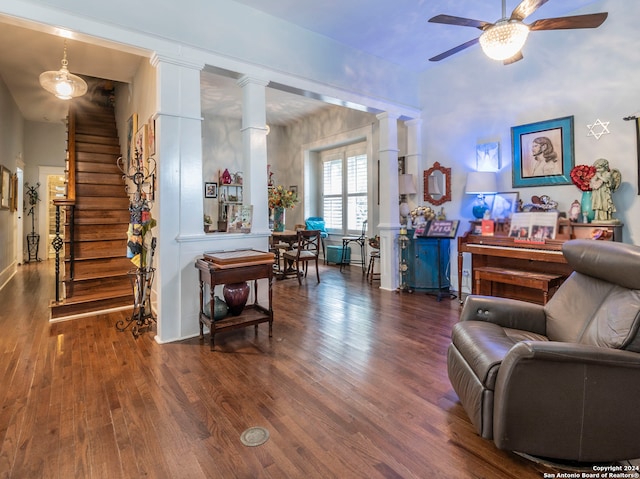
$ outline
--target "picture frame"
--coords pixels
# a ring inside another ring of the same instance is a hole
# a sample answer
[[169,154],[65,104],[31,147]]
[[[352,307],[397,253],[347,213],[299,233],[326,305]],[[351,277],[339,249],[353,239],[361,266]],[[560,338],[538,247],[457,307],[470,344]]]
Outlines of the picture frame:
[[9,169],[4,166],[0,166],[0,209],[10,209],[10,202],[9,198],[11,185],[11,174]]
[[217,198],[217,192],[218,186],[217,182],[205,182],[204,188],[205,194],[205,198]]
[[292,185],[290,186],[289,187],[289,191],[290,191],[295,195],[297,196],[298,192],[298,186],[296,185]]
[[510,218],[515,213],[518,211],[519,192],[500,192],[495,194],[493,200],[491,208],[491,219],[496,220],[502,220]]
[[139,161],[142,163],[134,166],[137,168],[140,169],[148,168],[147,160],[149,155],[148,156],[147,131],[147,124],[145,123],[138,129],[134,138],[134,159],[135,157],[135,151],[139,152]]
[[229,205],[229,209],[227,223],[227,233],[250,233],[251,231],[252,223],[253,205]]
[[574,116],[559,118],[517,126],[511,128],[513,154],[512,177],[512,184],[513,188],[563,185],[572,184],[570,177],[570,172],[574,165]]
[[138,118],[137,113],[133,113],[129,118],[126,125],[127,131],[127,160],[126,164],[127,172],[131,168],[132,162],[135,158],[135,153],[134,136],[138,129]]
[[156,154],[156,136],[155,119],[152,115],[147,122],[148,127],[147,142],[147,146],[148,156],[152,156]]
[[18,203],[17,199],[18,181],[18,177],[17,173],[11,174],[10,183],[10,189],[9,198],[10,210],[13,214],[13,212],[17,211],[17,207]]
[[455,238],[459,224],[459,220],[433,220],[430,221],[425,234],[426,237],[435,238],[448,238],[450,239]]
[[494,172],[500,170],[500,142],[490,142],[487,143],[476,145],[476,171],[487,171]]
[[509,232],[509,237],[514,238],[514,241],[519,241],[539,243],[543,243],[547,240],[552,240],[556,238],[558,219],[558,212],[518,212],[512,216]]

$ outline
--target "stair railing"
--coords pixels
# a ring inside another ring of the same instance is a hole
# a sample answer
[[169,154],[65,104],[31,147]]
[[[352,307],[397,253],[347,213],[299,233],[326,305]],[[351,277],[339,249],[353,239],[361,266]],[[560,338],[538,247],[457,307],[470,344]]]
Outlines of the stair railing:
[[69,109],[67,131],[67,155],[65,172],[66,178],[66,198],[53,200],[53,203],[56,208],[56,224],[55,235],[52,243],[55,253],[55,288],[56,294],[55,301],[60,302],[60,251],[63,249],[64,241],[60,225],[61,221],[61,208],[65,208],[66,216],[64,223],[68,224],[69,229],[66,235],[69,241],[68,247],[69,269],[69,275],[68,280],[74,280],[75,253],[74,240],[74,216],[76,197],[76,113],[72,103]]

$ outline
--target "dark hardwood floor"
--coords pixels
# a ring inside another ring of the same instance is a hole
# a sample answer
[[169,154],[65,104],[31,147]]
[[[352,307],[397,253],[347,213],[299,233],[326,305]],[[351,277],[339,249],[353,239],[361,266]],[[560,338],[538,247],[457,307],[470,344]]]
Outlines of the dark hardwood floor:
[[[0,293],[0,478],[15,478],[287,478],[541,478],[549,469],[498,449],[475,434],[447,379],[445,356],[451,327],[459,316],[459,302],[446,299],[439,303],[431,295],[384,292],[364,281],[360,269],[354,265],[341,274],[336,266],[322,266],[320,285],[312,274],[300,287],[295,279],[274,282],[275,333],[270,341],[265,323],[255,337],[253,327],[216,335],[216,351],[211,353],[207,336],[159,346],[148,332],[136,340],[129,331],[117,332],[114,325],[124,312],[52,324],[48,323],[48,302],[53,296],[53,267],[51,262],[25,264]],[[241,432],[254,425],[267,428],[271,437],[262,446],[246,447],[240,441]]]

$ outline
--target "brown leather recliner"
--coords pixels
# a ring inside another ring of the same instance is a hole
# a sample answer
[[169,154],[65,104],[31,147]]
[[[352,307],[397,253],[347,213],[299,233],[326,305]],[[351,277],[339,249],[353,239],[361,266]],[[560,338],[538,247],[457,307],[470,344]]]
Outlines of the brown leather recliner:
[[640,458],[640,247],[607,241],[571,240],[563,245],[563,254],[574,271],[545,306],[504,298],[469,295],[462,311],[460,321],[454,326],[448,354],[448,374],[454,389],[477,431],[482,437],[493,440],[498,448],[541,457],[581,462],[601,462]]

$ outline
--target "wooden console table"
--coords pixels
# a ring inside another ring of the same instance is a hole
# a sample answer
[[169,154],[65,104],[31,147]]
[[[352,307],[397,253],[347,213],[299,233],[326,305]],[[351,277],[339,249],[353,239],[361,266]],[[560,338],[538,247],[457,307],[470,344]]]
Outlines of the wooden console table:
[[[207,253],[201,258],[196,260],[195,266],[199,273],[200,300],[199,317],[200,339],[204,338],[203,328],[205,324],[210,330],[210,336],[211,350],[214,350],[214,339],[217,332],[245,327],[254,325],[256,334],[260,323],[269,322],[269,337],[272,337],[273,314],[272,303],[272,290],[274,255],[270,253],[253,250],[240,250],[216,253]],[[254,300],[253,304],[247,304],[241,314],[237,316],[228,316],[219,320],[213,320],[214,308],[214,286],[241,282],[253,281]],[[258,303],[258,279],[268,278],[268,307],[263,306]],[[209,301],[210,310],[210,316],[204,312],[205,301]],[[208,285],[209,295],[206,299],[204,284]]]

